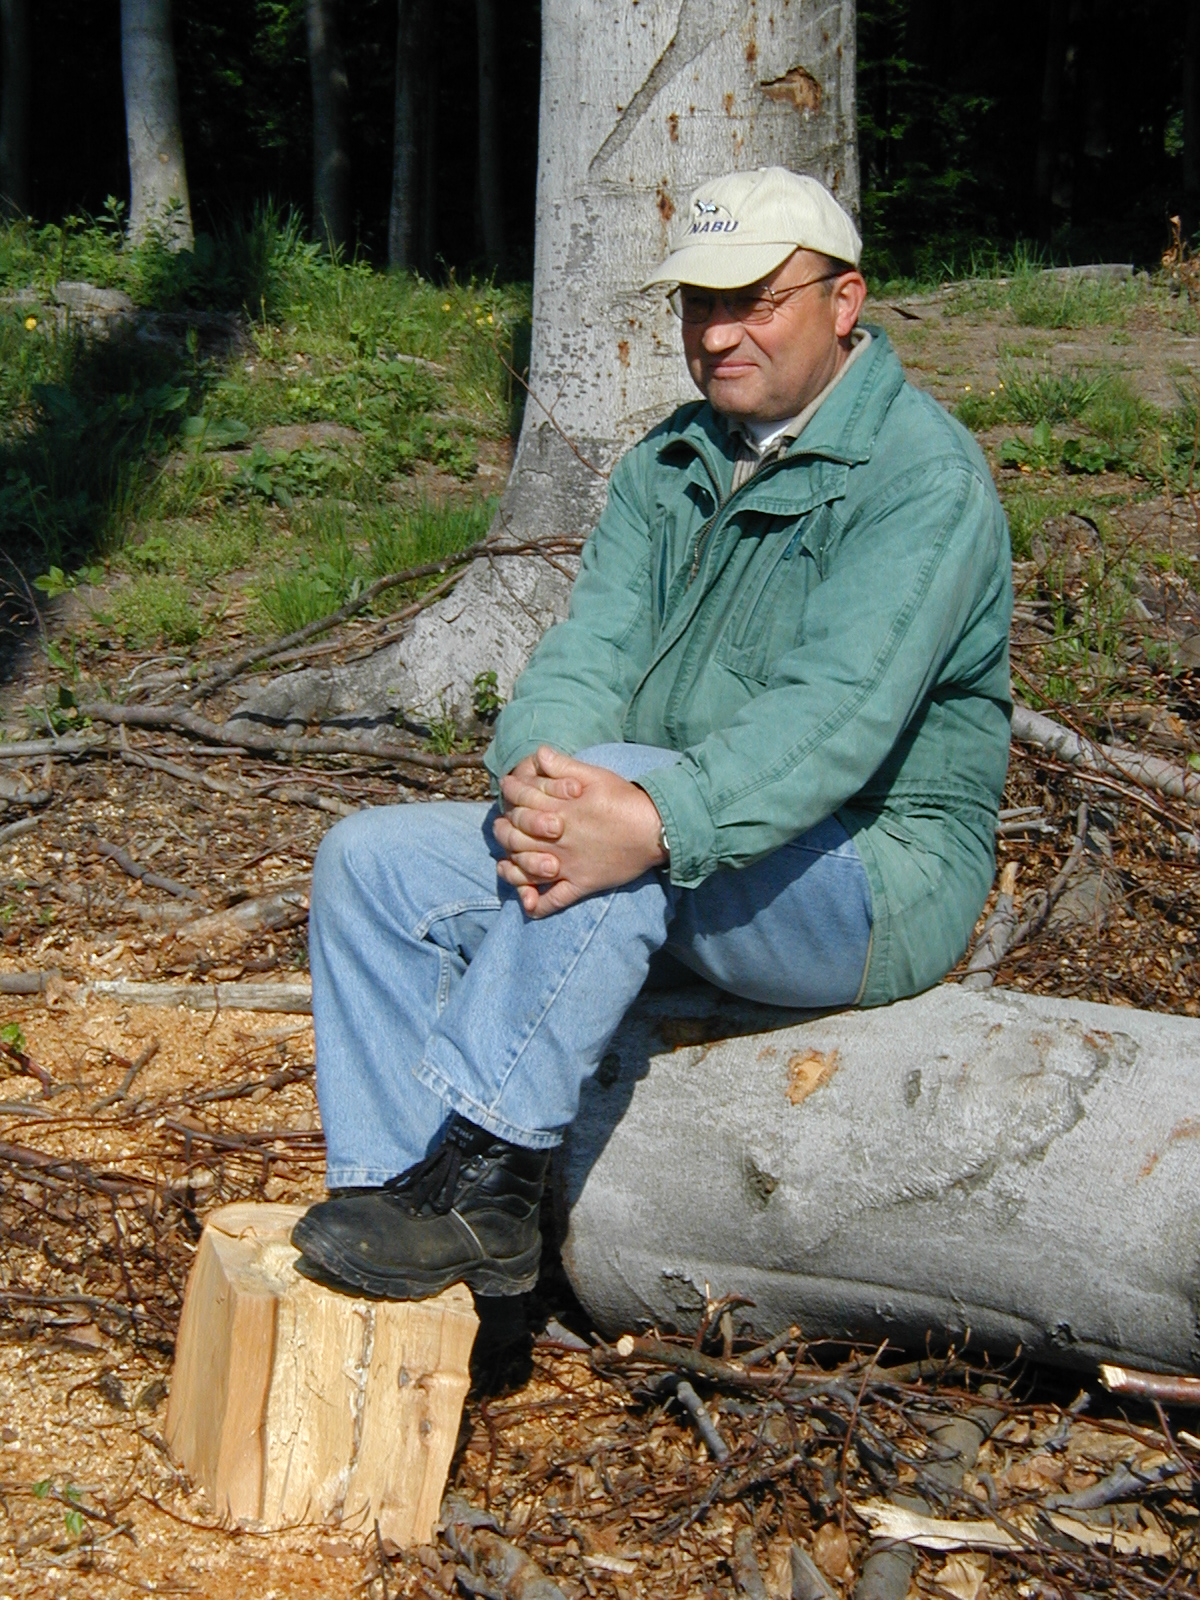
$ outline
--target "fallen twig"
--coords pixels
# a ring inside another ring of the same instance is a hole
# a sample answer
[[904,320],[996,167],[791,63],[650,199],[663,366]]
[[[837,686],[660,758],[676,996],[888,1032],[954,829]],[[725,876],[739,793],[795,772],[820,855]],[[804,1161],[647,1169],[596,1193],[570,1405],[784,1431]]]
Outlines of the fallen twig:
[[481,754],[436,755],[399,742],[370,740],[347,735],[337,736],[237,733],[194,712],[185,705],[120,705],[108,702],[98,702],[79,707],[80,713],[96,721],[119,725],[176,729],[213,744],[270,754],[283,753],[318,755],[350,754],[401,762],[446,772],[482,766]]
[[84,986],[82,995],[148,1006],[172,1007],[181,1006],[200,1011],[237,1010],[305,1014],[311,1012],[311,983],[272,983],[220,982],[209,985],[197,983],[152,983],[118,979],[93,981]]
[[47,971],[0,973],[0,995],[33,995],[45,993],[51,984],[61,981],[61,973],[59,969],[51,969]]
[[[256,664],[271,661],[366,610],[379,595],[392,588],[457,569],[463,569],[478,557],[486,554],[495,556],[516,555],[558,550],[579,550],[583,540],[566,537],[555,537],[543,542],[528,541],[506,545],[490,545],[486,537],[452,556],[381,577],[338,609],[267,645],[248,647],[213,670],[212,674],[196,685],[189,697],[192,701],[210,695]],[[422,609],[419,601],[412,610]]]
[[135,1059],[128,1064],[126,1072],[118,1089],[95,1102],[91,1108],[93,1114],[126,1098],[130,1089],[138,1074],[153,1059],[160,1049],[160,1040],[156,1037],[151,1039]]
[[716,1462],[721,1463],[729,1458],[730,1450],[694,1388],[686,1379],[670,1375],[659,1386],[659,1392],[673,1394],[692,1419],[710,1455]]
[[737,1591],[749,1600],[771,1600],[757,1561],[754,1545],[753,1529],[742,1527],[735,1535],[730,1565]]
[[40,824],[41,819],[34,817],[27,817],[0,827],[0,845],[11,841],[35,831]]
[[1141,1371],[1111,1364],[1101,1364],[1099,1371],[1101,1383],[1110,1392],[1163,1403],[1200,1407],[1200,1377],[1188,1376],[1172,1376]]
[[1067,859],[1047,891],[1031,896],[1035,909],[1019,924],[1016,919],[1014,897],[1017,863],[1007,863],[1002,872],[996,906],[984,926],[960,984],[967,989],[982,990],[992,986],[997,971],[1006,956],[1039,933],[1068,886],[1079,864],[1086,844],[1088,813],[1086,803],[1081,803],[1077,815],[1076,837]]
[[1170,1460],[1140,1471],[1126,1462],[1096,1483],[1072,1493],[1051,1495],[1043,1502],[1047,1509],[1093,1510],[1115,1502],[1124,1501],[1142,1495],[1162,1483],[1185,1474],[1186,1469],[1179,1461]]
[[709,1356],[688,1346],[668,1343],[654,1338],[625,1335],[614,1345],[593,1351],[593,1363],[602,1368],[612,1360],[642,1362],[679,1369],[710,1382],[757,1390],[779,1381],[779,1373],[748,1370],[739,1363]]
[[196,890],[178,881],[155,873],[142,866],[119,847],[105,840],[97,838],[93,841],[92,848],[98,855],[110,860],[129,876],[152,888],[156,888],[180,898],[185,898],[203,905],[205,900]]
[[191,943],[199,943],[232,937],[244,938],[256,933],[274,930],[293,925],[306,917],[309,905],[308,892],[312,878],[306,877],[293,883],[282,886],[265,895],[243,901],[225,910],[196,917],[176,927],[173,931],[177,939]]
[[1171,798],[1180,799],[1191,805],[1200,806],[1200,776],[1165,760],[1124,746],[1100,744],[1075,733],[1048,717],[1020,704],[1014,704],[1011,736],[1021,741],[1049,751],[1069,765],[1125,777]]

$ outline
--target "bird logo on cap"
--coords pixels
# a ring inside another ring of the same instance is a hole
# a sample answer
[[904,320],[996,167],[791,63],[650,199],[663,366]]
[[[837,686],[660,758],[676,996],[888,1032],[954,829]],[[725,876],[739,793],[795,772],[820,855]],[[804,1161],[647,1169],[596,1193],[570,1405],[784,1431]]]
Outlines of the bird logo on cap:
[[[737,230],[739,225],[726,208],[718,203],[696,198],[692,202],[694,215],[694,219],[688,230],[688,237],[706,233],[731,233]],[[718,213],[723,213],[723,219]]]

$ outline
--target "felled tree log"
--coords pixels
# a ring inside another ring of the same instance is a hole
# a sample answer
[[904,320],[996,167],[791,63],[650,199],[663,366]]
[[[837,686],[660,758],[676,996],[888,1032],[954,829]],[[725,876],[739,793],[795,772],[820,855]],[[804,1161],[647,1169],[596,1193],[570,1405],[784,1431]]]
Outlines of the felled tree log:
[[891,1007],[810,1019],[721,1000],[705,989],[646,1000],[630,1015],[588,1089],[557,1169],[564,1261],[576,1293],[602,1331],[695,1327],[706,1298],[740,1291],[756,1303],[737,1312],[764,1338],[796,1322],[807,1337],[849,1337],[921,1349],[927,1338],[1005,1356],[1017,1349],[1049,1362],[1088,1370],[1101,1361],[1161,1371],[1197,1370],[1200,1349],[1200,1020],[948,984]]
[[189,1280],[178,1339],[166,1431],[172,1453],[208,1494],[221,1514],[269,1528],[304,1522],[331,1522],[369,1531],[377,1520],[381,1535],[402,1547],[431,1540],[468,1386],[468,1361],[478,1323],[470,1291],[459,1285],[423,1302],[384,1302],[351,1297],[309,1282],[297,1274],[289,1233],[303,1206],[234,1204],[209,1217]]

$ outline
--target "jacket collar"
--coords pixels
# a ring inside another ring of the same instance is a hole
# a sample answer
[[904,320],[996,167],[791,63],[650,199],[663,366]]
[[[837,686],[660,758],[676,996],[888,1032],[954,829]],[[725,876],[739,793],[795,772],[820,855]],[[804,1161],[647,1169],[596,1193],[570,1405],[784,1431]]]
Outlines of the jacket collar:
[[[868,461],[887,412],[905,382],[903,369],[883,330],[871,325],[872,343],[840,383],[836,385],[796,440],[792,442],[782,459],[787,462],[818,458],[851,466]],[[688,448],[702,458],[714,482],[725,491],[731,480],[737,445],[733,435],[707,401],[700,403],[680,417],[681,428],[669,428],[658,449],[661,455]]]

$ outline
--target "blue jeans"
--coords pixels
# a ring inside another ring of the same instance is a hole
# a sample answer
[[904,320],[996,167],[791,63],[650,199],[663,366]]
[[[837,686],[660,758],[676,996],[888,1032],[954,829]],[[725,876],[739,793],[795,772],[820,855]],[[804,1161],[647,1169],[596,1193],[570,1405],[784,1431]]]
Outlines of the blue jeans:
[[[577,1112],[580,1090],[646,979],[652,955],[661,950],[716,986],[748,999],[794,1008],[829,1008],[853,1003],[861,992],[870,946],[871,904],[867,877],[853,842],[832,817],[752,866],[715,874],[694,890],[680,890],[656,869],[615,891],[592,896],[541,921],[527,918],[514,892],[495,877],[494,806],[445,802],[370,809],[340,822],[324,838],[315,865],[311,898],[310,944],[319,1105],[327,1143],[328,1187],[380,1184],[425,1156],[453,1110],[511,1142],[538,1149],[556,1146]],[[631,778],[679,758],[674,752],[627,744],[598,746],[579,757]]]

